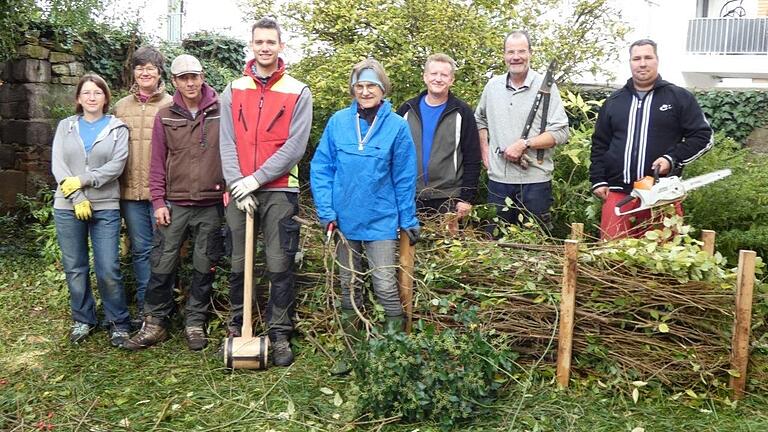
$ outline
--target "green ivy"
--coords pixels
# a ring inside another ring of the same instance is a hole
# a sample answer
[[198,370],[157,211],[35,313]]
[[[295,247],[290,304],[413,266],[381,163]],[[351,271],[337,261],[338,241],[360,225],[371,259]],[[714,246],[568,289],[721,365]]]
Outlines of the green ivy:
[[753,130],[768,123],[768,92],[756,90],[710,90],[696,92],[697,99],[714,130],[732,138],[743,144]]
[[240,72],[244,65],[245,43],[239,40],[213,32],[203,31],[191,34],[182,41],[182,47],[185,52],[195,56],[202,61],[209,60],[217,62],[221,67]]
[[[166,70],[170,72],[170,64],[175,57],[184,53],[192,55],[200,60],[204,69],[206,82],[218,92],[222,92],[228,83],[241,75],[245,63],[244,58],[245,45],[242,41],[212,32],[203,31],[192,34],[182,41],[182,45],[163,44],[160,48],[166,58]],[[167,81],[168,89],[172,91],[172,84],[169,78]]]

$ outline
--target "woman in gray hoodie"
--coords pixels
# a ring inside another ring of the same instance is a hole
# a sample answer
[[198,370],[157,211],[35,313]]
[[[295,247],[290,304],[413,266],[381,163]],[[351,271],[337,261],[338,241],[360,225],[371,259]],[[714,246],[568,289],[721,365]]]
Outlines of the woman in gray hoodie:
[[77,343],[85,339],[97,325],[95,303],[90,286],[88,237],[93,249],[95,273],[106,319],[110,326],[109,337],[113,346],[120,346],[128,337],[130,322],[119,263],[120,213],[120,191],[118,179],[123,170],[128,154],[128,128],[121,120],[106,114],[109,108],[110,92],[106,82],[95,73],[82,76],[76,88],[76,114],[61,121],[57,128],[52,147],[52,172],[58,185],[54,198],[54,217],[58,241],[62,254],[62,261],[70,294],[70,301],[73,323],[69,337],[71,342]]

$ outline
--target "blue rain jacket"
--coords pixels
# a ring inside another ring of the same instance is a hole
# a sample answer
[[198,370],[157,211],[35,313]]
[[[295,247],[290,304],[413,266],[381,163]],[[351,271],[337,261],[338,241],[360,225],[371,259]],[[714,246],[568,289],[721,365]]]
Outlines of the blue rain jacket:
[[358,104],[354,100],[350,106],[335,113],[328,122],[311,162],[310,180],[312,193],[319,219],[324,225],[335,220],[338,228],[349,240],[368,241],[397,239],[397,228],[411,228],[419,225],[415,210],[415,194],[417,171],[417,163],[415,147],[406,121],[392,111],[391,103],[385,100],[379,110],[369,136],[361,145],[358,140],[355,123],[359,121],[361,134],[364,138],[368,132],[369,126],[365,120],[356,118]]

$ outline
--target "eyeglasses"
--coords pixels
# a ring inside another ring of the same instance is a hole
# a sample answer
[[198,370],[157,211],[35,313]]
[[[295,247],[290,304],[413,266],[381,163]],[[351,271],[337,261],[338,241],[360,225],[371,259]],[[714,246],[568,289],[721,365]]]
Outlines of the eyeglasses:
[[101,91],[96,90],[98,91],[81,91],[79,96],[83,96],[87,98],[92,98],[90,97],[97,98],[104,97],[105,93]]
[[158,71],[158,68],[154,66],[150,65],[148,66],[138,66],[134,68],[134,72],[141,73],[154,73]]
[[375,91],[375,89],[380,88],[377,84],[369,83],[357,83],[353,85],[353,90],[357,93],[363,93],[364,91],[371,92]]

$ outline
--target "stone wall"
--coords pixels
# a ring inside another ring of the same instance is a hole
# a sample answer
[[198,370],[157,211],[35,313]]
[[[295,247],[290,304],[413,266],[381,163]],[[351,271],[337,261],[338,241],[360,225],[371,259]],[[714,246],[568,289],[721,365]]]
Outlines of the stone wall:
[[14,207],[17,193],[34,195],[44,182],[53,186],[54,181],[50,172],[51,145],[57,121],[73,110],[75,86],[85,71],[83,66],[72,53],[54,51],[45,46],[30,43],[19,47],[17,59],[0,64],[0,186],[0,208]]

